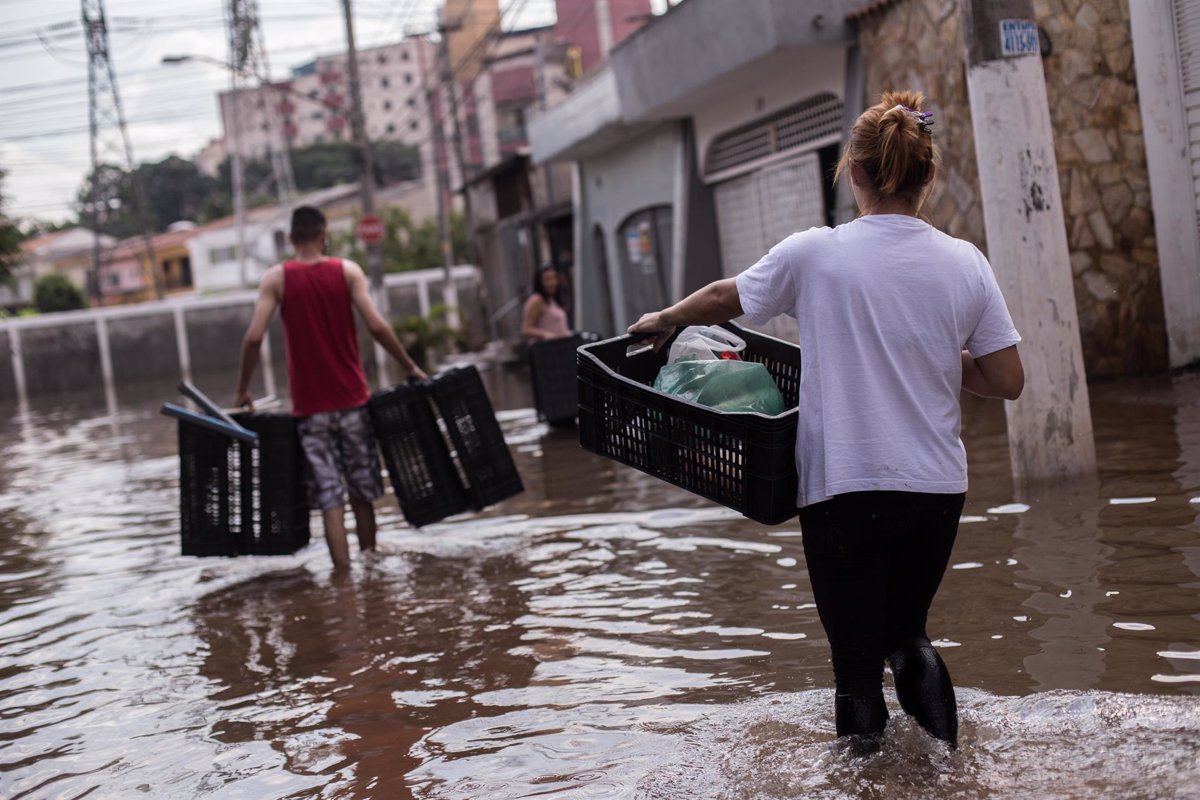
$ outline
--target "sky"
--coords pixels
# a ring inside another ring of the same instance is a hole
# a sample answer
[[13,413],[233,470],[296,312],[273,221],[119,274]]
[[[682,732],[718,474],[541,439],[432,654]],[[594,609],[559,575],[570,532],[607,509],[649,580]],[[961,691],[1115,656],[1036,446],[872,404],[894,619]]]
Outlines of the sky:
[[[71,217],[75,195],[89,168],[88,106],[86,49],[79,23],[80,0],[0,0],[0,166],[7,174],[1,186],[7,216],[58,221]],[[222,0],[106,0],[106,13],[110,35],[110,51],[136,162],[157,161],[173,153],[188,158],[221,132],[216,93],[228,86],[228,74],[220,67],[202,62],[162,65],[163,55],[196,54],[226,60]],[[336,53],[346,49],[340,0],[259,0],[260,20],[272,74],[277,78],[320,53]],[[441,0],[355,0],[356,43],[360,48],[395,42],[408,33],[428,32],[434,25]],[[500,0],[506,29],[551,24],[555,18],[555,0]]]

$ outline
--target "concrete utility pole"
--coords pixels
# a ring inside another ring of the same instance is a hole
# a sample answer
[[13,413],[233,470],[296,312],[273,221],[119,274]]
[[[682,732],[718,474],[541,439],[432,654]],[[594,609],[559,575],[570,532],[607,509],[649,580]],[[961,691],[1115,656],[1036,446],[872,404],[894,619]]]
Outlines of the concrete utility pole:
[[[473,177],[473,170],[469,167],[464,148],[458,98],[458,83],[449,52],[447,32],[462,28],[461,23],[450,26],[441,27],[441,79],[447,94],[452,122],[452,141],[462,187],[461,191],[464,207],[464,214],[470,232],[472,217],[471,202],[467,185],[469,177]],[[474,261],[470,240],[468,235],[468,260]]]
[[[450,192],[447,158],[443,159],[446,147],[441,103],[435,103],[438,91],[430,89],[427,104],[433,129],[433,144],[438,186],[438,220],[444,271],[443,302],[447,312],[447,326],[457,328],[460,321],[456,286],[452,276],[453,248],[449,216],[450,211],[447,199]],[[442,79],[441,83],[449,95],[452,108],[456,113],[457,104],[454,99],[453,74],[449,64],[450,58],[446,32],[449,28],[442,26],[441,35],[439,73]],[[464,174],[464,201],[466,202],[465,172]],[[460,171],[463,167],[460,150],[459,155]],[[463,207],[470,208],[465,202]],[[454,121],[457,125],[457,113]],[[468,230],[470,224],[468,215]]]
[[[360,191],[360,200],[363,216],[374,215],[374,174],[372,150],[365,128],[359,79],[357,54],[354,35],[351,0],[342,0],[347,42],[347,68],[351,105],[351,121],[352,137],[359,155]],[[368,269],[374,302],[383,318],[390,321],[390,304],[383,283],[382,252],[379,244],[366,244]],[[374,346],[379,386],[390,385],[390,374],[387,352],[378,344]]]
[[237,237],[237,245],[239,272],[239,286],[245,289],[249,284],[247,265],[245,219],[244,166],[241,138],[241,95],[236,74],[230,71],[230,98],[232,129],[230,139],[230,152],[231,186],[233,197],[233,207]]
[[1037,26],[1030,0],[960,0],[969,90],[989,257],[1023,340],[1020,348],[1027,378],[1024,393],[1018,401],[1005,404],[1013,472],[1016,482],[1048,480],[1095,473],[1096,460],[1088,390],[1082,357],[1072,275]]
[[609,0],[595,0],[595,13],[601,61],[607,60],[609,54],[613,46],[613,27],[611,10]]
[[[546,58],[542,35],[534,32],[535,82],[538,110],[544,113],[547,108]],[[547,207],[554,205],[556,200],[554,189],[552,164],[546,164],[541,167],[544,174]]]

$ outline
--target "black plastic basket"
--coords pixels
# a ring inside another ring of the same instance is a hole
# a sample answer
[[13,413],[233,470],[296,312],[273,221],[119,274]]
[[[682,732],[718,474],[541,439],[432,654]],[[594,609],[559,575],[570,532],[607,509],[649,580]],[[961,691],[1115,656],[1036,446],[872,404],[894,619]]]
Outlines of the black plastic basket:
[[371,396],[368,406],[376,436],[403,515],[413,527],[422,527],[470,509],[466,490],[452,459],[429,398],[429,387],[425,384],[402,384],[377,391]]
[[658,352],[648,349],[629,357],[625,354],[635,337],[623,336],[584,346],[578,350],[579,412],[580,443],[585,449],[633,467],[733,509],[758,522],[778,525],[796,516],[797,473],[794,455],[800,371],[800,347],[726,322],[724,326],[747,341],[743,359],[763,363],[777,383],[789,410],[777,416],[719,411],[654,390],[650,385],[667,359],[667,347]]
[[570,336],[533,343],[528,349],[535,405],[539,418],[552,425],[568,425],[574,422],[578,414],[578,400],[579,396],[576,361],[576,351],[580,346],[597,341],[594,334],[577,333]]
[[442,417],[465,477],[468,497],[473,508],[479,510],[520,493],[525,490],[506,443],[480,375],[474,366],[452,368],[438,374],[428,384],[431,395]]
[[294,420],[290,415],[258,413],[239,415],[238,423],[258,434],[258,446],[221,429],[225,426],[201,415],[177,416],[180,469],[181,548],[183,555],[220,556],[288,554],[303,548],[310,540],[309,517],[301,473],[303,462]]
[[243,525],[240,551],[245,554],[262,555],[290,554],[309,544],[310,538],[310,516],[305,487],[304,473],[306,460],[299,438],[296,420],[291,414],[282,412],[250,412],[233,415],[233,419],[244,427],[258,434],[258,448],[251,448],[243,442],[240,446],[243,463],[250,463],[252,468],[243,474],[243,507],[251,510],[250,525]]

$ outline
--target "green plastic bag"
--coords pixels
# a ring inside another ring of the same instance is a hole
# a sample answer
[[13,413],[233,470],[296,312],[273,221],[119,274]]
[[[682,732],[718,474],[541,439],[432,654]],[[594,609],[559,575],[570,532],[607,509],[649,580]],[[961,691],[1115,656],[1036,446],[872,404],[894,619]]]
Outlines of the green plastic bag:
[[687,358],[662,366],[653,385],[655,389],[722,411],[731,412],[755,412],[771,416],[778,415],[786,410],[784,399],[774,380],[765,366],[761,363],[733,360]]

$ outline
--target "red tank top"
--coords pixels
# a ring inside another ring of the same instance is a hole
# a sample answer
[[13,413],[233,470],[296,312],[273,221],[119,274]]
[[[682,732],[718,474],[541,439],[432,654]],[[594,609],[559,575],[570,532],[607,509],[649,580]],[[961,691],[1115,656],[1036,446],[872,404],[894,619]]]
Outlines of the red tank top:
[[341,259],[327,258],[319,262],[309,263],[290,261],[284,263],[284,287],[281,314],[284,326],[289,384],[294,416],[307,416],[321,412],[364,406],[369,398],[369,390],[361,364],[360,351],[350,295]]

